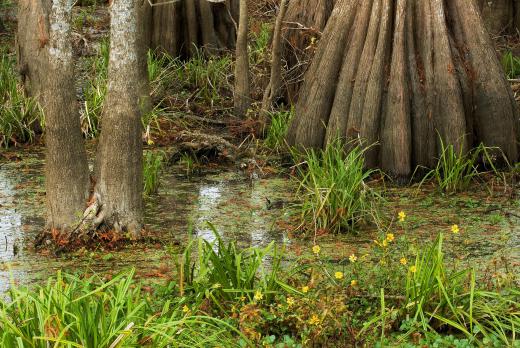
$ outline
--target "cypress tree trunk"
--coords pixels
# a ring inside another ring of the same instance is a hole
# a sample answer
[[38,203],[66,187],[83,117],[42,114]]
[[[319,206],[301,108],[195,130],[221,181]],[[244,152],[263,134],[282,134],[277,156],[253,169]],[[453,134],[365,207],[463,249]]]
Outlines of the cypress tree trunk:
[[494,35],[515,34],[520,30],[520,0],[478,0],[478,4],[480,9],[486,26],[490,33]]
[[287,86],[285,91],[287,100],[293,103],[297,101],[300,88],[303,81],[303,77],[314,55],[315,47],[315,43],[319,40],[333,9],[336,0],[301,0],[297,1],[289,1],[286,12],[284,29],[282,33],[283,37],[282,41],[283,43],[282,55],[287,65],[287,70],[285,79]]
[[20,0],[19,5],[18,50],[26,88],[30,95],[37,97],[45,113],[45,137],[46,151],[45,180],[47,211],[47,228],[69,231],[78,222],[87,202],[89,181],[86,154],[80,128],[80,122],[75,93],[70,23],[72,2],[68,0],[46,0],[42,1]]
[[177,2],[161,5],[159,1],[153,6],[150,23],[151,27],[151,48],[160,48],[172,56],[188,57],[193,55],[197,48],[202,48],[206,53],[214,54],[221,50],[234,49],[236,42],[236,25],[239,15],[239,0],[224,0],[220,1],[200,0],[181,0]]
[[380,143],[366,155],[368,166],[380,166],[384,171],[397,177],[408,177],[417,165],[432,166],[439,152],[437,140],[439,134],[445,144],[454,144],[456,149],[467,149],[482,142],[488,146],[497,146],[513,161],[518,158],[517,135],[519,124],[516,102],[498,61],[491,41],[480,16],[478,7],[473,1],[461,0],[338,0],[321,39],[314,59],[306,74],[296,112],[288,133],[288,142],[293,145],[320,148],[337,136],[348,139],[361,139],[367,144]]
[[142,198],[143,182],[141,124],[142,109],[147,102],[147,88],[143,88],[144,65],[145,53],[137,24],[141,4],[139,0],[113,0],[111,7],[111,28],[107,99],[105,105],[97,157],[95,198],[97,207],[102,207],[96,219],[98,224],[102,222],[106,226],[120,232],[128,233],[136,237],[139,236],[142,226],[142,213],[143,207]]

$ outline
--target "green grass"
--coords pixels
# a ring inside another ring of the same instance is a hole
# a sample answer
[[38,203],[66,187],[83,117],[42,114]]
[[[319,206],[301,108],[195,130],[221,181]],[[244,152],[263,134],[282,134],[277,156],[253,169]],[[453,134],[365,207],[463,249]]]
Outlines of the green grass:
[[163,163],[165,159],[165,153],[161,151],[145,151],[143,157],[143,169],[144,195],[148,196],[156,193],[160,185],[160,172],[163,167]]
[[[492,342],[499,342],[499,346],[513,346],[517,329],[520,324],[520,290],[514,287],[502,289],[501,291],[488,290],[480,287],[476,280],[476,273],[474,269],[449,270],[442,250],[444,239],[441,233],[432,245],[419,252],[414,263],[409,269],[403,291],[405,295],[403,300],[397,308],[389,308],[366,323],[361,335],[370,327],[379,325],[383,331],[385,324],[385,320],[397,321],[402,332],[397,340],[404,342],[414,333],[421,332],[427,339],[435,340],[441,332],[450,332],[464,335],[469,343],[479,346],[488,346]],[[384,295],[382,301],[384,307]]]
[[285,146],[285,137],[287,133],[290,121],[294,114],[294,109],[287,111],[280,111],[270,114],[270,124],[266,136],[265,141],[265,145],[273,149],[278,150]]
[[347,154],[342,142],[338,140],[328,144],[324,150],[308,150],[302,155],[297,154],[294,156],[301,164],[297,166],[299,188],[298,192],[301,203],[296,208],[300,215],[302,226],[314,230],[325,230],[331,232],[338,232],[351,229],[363,221],[370,219],[371,213],[379,197],[366,183],[374,172],[373,170],[364,170],[364,152],[367,150],[355,145]]
[[518,78],[519,75],[520,77],[520,58],[513,55],[512,51],[507,51],[503,56],[501,60],[502,66],[505,71],[507,78],[512,79]]
[[151,347],[211,347],[220,344],[231,347],[239,345],[235,343],[240,334],[222,320],[201,315],[194,316],[185,314],[181,308],[182,302],[163,301],[159,306],[147,300],[140,290],[140,284],[133,279],[134,271],[129,271],[116,276],[108,281],[95,276],[88,278],[82,278],[72,275],[62,275],[59,271],[56,277],[49,280],[46,285],[29,289],[13,286],[9,292],[10,301],[0,299],[0,346],[7,348],[33,347],[37,348],[58,347],[74,347],[97,348],[146,346]]
[[15,62],[11,55],[5,52],[1,52],[0,65],[0,147],[8,147],[11,145],[19,143],[28,143],[34,140],[35,133],[34,129],[37,124],[42,122],[42,114],[38,105],[34,99],[25,97],[22,85],[15,70]]
[[478,166],[480,162],[484,162],[490,165],[493,172],[497,175],[497,171],[494,166],[490,154],[494,149],[486,147],[482,144],[470,151],[464,152],[463,148],[457,151],[452,144],[446,144],[440,139],[441,152],[435,168],[429,171],[421,181],[420,186],[429,179],[433,179],[437,184],[439,189],[444,192],[451,193],[459,192],[467,189],[470,185],[480,174]]

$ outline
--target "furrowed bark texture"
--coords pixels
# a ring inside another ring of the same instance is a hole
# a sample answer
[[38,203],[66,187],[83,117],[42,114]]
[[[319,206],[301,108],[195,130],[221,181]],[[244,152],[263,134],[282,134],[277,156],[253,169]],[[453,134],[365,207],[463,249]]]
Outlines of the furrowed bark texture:
[[248,32],[248,23],[247,0],[240,0],[240,21],[238,31],[236,53],[235,76],[234,103],[234,109],[235,115],[244,118],[246,115],[251,103],[251,99],[249,69],[248,40],[247,38]]
[[236,42],[236,25],[239,15],[239,0],[179,0],[178,2],[161,5],[156,1],[157,6],[153,6],[150,20],[151,30],[151,48],[160,48],[172,56],[188,57],[193,56],[198,48],[202,48],[205,53],[214,54],[221,50],[234,49]]
[[438,138],[458,149],[468,149],[482,142],[487,146],[498,146],[511,161],[518,158],[517,132],[519,125],[517,106],[508,83],[505,78],[475,2],[464,0],[338,0],[319,43],[314,60],[308,69],[287,138],[291,145],[319,148],[339,137],[349,140],[358,139],[368,145],[379,143],[366,154],[367,166],[380,167],[386,172],[397,177],[409,177],[417,165],[432,166],[439,153]]
[[500,35],[507,34],[515,34],[516,30],[520,29],[520,0],[478,0],[478,4],[485,24],[490,33],[495,35],[496,34]]
[[286,87],[284,87],[284,92],[288,101],[293,102],[297,100],[299,90],[303,81],[303,77],[315,52],[316,43],[319,39],[323,30],[325,27],[337,0],[299,0],[297,1],[288,1],[282,34],[283,47],[282,50],[282,55],[287,67],[285,77]]
[[79,114],[76,101],[70,25],[72,0],[46,0],[42,1],[24,0],[19,2],[19,13],[18,50],[26,88],[30,95],[38,98],[45,115],[45,139],[46,149],[45,180],[47,211],[47,227],[66,231],[72,229],[79,221],[87,202],[89,181],[86,154],[81,133]]
[[111,31],[110,42],[111,46],[109,64],[108,81],[108,89],[97,156],[96,198],[101,206],[101,212],[97,215],[102,217],[105,225],[119,232],[126,232],[138,237],[141,230],[143,205],[142,201],[143,179],[142,161],[141,116],[143,105],[146,101],[147,88],[143,88],[142,77],[146,75],[141,71],[145,66],[141,60],[145,58],[144,49],[137,24],[141,4],[139,0],[113,0],[111,7]]

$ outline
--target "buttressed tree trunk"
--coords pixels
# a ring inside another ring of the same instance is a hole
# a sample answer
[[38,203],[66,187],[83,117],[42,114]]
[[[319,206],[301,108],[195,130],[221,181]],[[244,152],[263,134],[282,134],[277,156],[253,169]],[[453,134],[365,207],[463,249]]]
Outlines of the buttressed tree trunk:
[[172,56],[188,57],[193,55],[198,48],[202,48],[207,53],[213,54],[221,50],[234,48],[236,41],[236,25],[239,15],[239,0],[182,0],[172,3],[162,0],[153,1],[151,24],[151,47],[162,49]]
[[320,148],[335,138],[362,139],[367,144],[379,143],[366,154],[367,165],[371,167],[379,166],[386,172],[397,177],[408,177],[417,165],[432,166],[439,152],[438,135],[446,144],[453,144],[456,149],[467,149],[482,142],[486,145],[499,147],[510,160],[518,159],[517,132],[519,124],[516,103],[501,68],[475,2],[464,0],[339,0],[320,40],[315,57],[306,74],[296,112],[288,133],[288,142],[293,145]]
[[520,0],[477,0],[486,26],[490,33],[495,35],[498,34],[500,35],[513,33],[520,28]]
[[87,202],[89,181],[86,154],[80,128],[80,121],[76,102],[70,25],[72,1],[68,0],[20,0],[19,5],[19,30],[18,34],[19,54],[22,63],[26,86],[33,96],[37,97],[45,113],[45,138],[46,150],[45,181],[47,208],[47,228],[70,231],[79,221]]
[[289,1],[284,22],[282,55],[287,65],[287,70],[285,79],[287,86],[286,92],[287,98],[290,102],[296,102],[299,90],[303,81],[303,77],[311,60],[314,55],[315,48],[315,44],[319,39],[323,30],[325,27],[333,9],[336,0],[299,0],[297,1]]
[[143,83],[139,80],[145,75],[139,70],[145,67],[141,60],[145,59],[144,48],[137,25],[140,8],[140,0],[112,0],[111,17],[110,52],[108,78],[108,88],[96,161],[96,181],[95,194],[96,204],[101,210],[97,214],[97,223],[101,222],[107,227],[138,237],[142,227],[142,193],[143,187],[141,121],[141,111],[146,101],[147,88],[142,89]]
[[234,111],[236,116],[245,117],[249,108],[251,103],[249,69],[248,40],[247,38],[248,34],[248,23],[247,0],[240,0],[240,21],[238,29],[237,43],[236,52],[235,73],[234,104]]

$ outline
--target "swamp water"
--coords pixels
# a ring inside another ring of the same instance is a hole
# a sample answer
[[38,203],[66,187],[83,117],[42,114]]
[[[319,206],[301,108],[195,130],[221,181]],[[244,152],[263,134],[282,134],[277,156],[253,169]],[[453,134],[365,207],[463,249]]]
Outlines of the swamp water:
[[282,178],[259,179],[252,182],[241,172],[231,171],[215,172],[190,178],[183,175],[180,168],[166,167],[161,175],[161,185],[157,194],[145,199],[145,225],[153,236],[153,242],[132,245],[117,251],[88,251],[57,257],[35,253],[30,247],[35,236],[43,227],[45,202],[42,155],[25,153],[22,158],[10,161],[0,160],[0,294],[9,287],[11,281],[26,283],[43,280],[58,270],[96,272],[117,271],[135,267],[138,275],[157,274],[156,268],[171,263],[170,250],[178,245],[179,252],[189,237],[201,237],[211,242],[216,238],[208,223],[212,223],[225,240],[234,239],[244,246],[264,246],[273,241],[283,243],[285,237],[281,231],[276,231],[275,223],[282,213],[279,209],[268,209],[266,198],[277,201],[289,200],[292,191],[289,182]]
[[[275,224],[283,217],[284,209],[268,209],[266,197],[275,203],[292,201],[295,187],[286,178],[272,177],[250,181],[247,174],[236,171],[214,171],[201,176],[186,178],[181,167],[166,167],[161,175],[161,184],[158,194],[145,199],[145,224],[155,238],[152,242],[130,245],[118,251],[86,251],[57,257],[35,253],[30,247],[34,237],[44,225],[44,188],[42,155],[37,153],[29,154],[14,154],[14,160],[0,160],[0,293],[4,292],[12,282],[27,283],[44,280],[58,270],[92,272],[117,272],[134,266],[139,276],[147,278],[167,278],[174,262],[171,255],[181,251],[189,237],[201,237],[211,242],[216,237],[207,222],[211,222],[225,240],[237,240],[241,246],[263,246],[272,241],[289,244],[289,256],[310,250],[312,240],[288,237]],[[503,216],[495,214],[490,216],[483,213],[490,205],[475,198],[450,198],[437,195],[418,197],[401,189],[388,189],[384,211],[404,209],[410,217],[405,233],[420,246],[433,239],[439,231],[447,231],[453,220],[461,225],[461,236],[446,235],[445,250],[448,257],[470,265],[489,266],[490,260],[506,258],[515,272],[520,273],[520,218],[520,204],[508,204]],[[369,251],[379,233],[373,230],[365,230],[356,235],[325,236],[318,239],[324,253],[332,262],[346,259],[351,253],[362,254]]]

